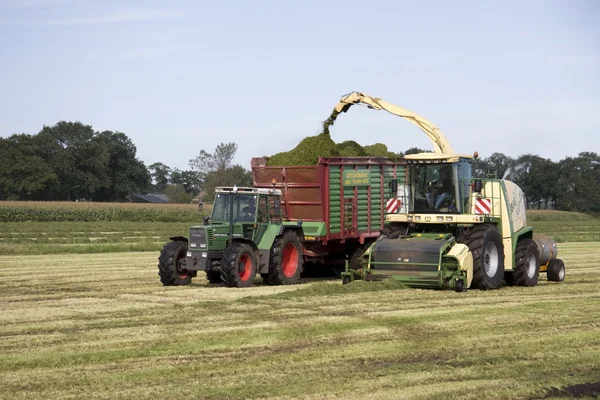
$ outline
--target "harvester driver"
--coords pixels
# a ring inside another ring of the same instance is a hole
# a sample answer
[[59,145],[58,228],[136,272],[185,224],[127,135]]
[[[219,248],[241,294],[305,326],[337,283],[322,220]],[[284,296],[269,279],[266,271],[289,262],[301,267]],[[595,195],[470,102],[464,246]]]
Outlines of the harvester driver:
[[445,166],[440,169],[439,178],[435,181],[429,183],[429,191],[426,195],[427,201],[430,209],[438,210],[446,199],[452,197],[452,167],[448,166]]

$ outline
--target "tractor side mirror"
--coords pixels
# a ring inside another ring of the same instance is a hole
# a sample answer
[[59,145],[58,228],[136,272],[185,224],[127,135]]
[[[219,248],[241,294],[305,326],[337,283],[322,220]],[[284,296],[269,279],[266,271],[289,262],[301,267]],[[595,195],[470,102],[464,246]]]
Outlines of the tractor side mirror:
[[481,193],[483,185],[481,179],[480,181],[479,179],[474,181],[472,187],[474,192],[479,193]]
[[203,221],[203,225],[205,226],[209,225],[210,217],[208,216],[204,216]]
[[397,179],[393,179],[389,182],[389,186],[391,189],[392,193],[392,197],[395,197],[398,189],[398,183]]

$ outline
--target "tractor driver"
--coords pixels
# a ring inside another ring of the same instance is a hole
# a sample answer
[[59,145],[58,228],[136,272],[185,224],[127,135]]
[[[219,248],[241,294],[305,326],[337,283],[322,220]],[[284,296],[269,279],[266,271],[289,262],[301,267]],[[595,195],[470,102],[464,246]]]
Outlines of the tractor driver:
[[439,209],[443,202],[448,198],[452,196],[452,166],[443,166],[440,170],[439,176],[438,180],[434,181],[430,183],[430,191],[426,195],[429,207],[432,209]]
[[253,196],[248,198],[248,205],[243,208],[242,207],[241,213],[245,218],[243,219],[250,220],[254,219],[254,218],[256,210],[255,205],[255,197]]

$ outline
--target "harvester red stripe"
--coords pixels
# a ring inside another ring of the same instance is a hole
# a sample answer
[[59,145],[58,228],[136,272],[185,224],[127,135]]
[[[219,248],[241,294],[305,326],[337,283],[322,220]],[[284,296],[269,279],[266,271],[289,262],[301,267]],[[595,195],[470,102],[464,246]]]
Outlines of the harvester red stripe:
[[476,214],[489,214],[491,211],[491,199],[487,199],[483,198],[485,199],[477,199],[475,206],[475,210]]
[[386,212],[389,213],[394,213],[397,211],[398,207],[398,199],[394,198],[390,199],[386,202]]

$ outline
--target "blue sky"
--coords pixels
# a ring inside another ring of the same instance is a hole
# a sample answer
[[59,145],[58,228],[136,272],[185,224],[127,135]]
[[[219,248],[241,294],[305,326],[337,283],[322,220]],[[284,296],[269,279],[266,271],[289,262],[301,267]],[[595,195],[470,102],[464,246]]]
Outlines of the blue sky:
[[[593,0],[467,1],[262,1],[190,1],[0,0],[0,136],[36,132],[61,120],[81,121],[99,130],[124,131],[138,147],[138,157],[148,165],[159,161],[172,167],[185,168],[201,149],[212,151],[219,142],[237,141],[239,148],[235,161],[249,168],[249,158],[291,149],[304,137],[318,133],[320,125],[343,94],[356,90],[379,97],[425,116],[441,128],[457,152],[487,156],[496,151],[515,157],[530,152],[556,161],[583,151],[600,151],[600,3]],[[339,118],[331,133],[334,141],[355,140],[364,145],[382,141],[394,152],[413,147],[432,148],[425,136],[411,124],[387,113],[355,107]]]

